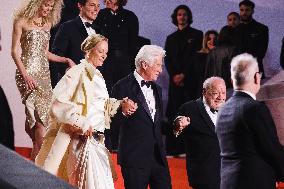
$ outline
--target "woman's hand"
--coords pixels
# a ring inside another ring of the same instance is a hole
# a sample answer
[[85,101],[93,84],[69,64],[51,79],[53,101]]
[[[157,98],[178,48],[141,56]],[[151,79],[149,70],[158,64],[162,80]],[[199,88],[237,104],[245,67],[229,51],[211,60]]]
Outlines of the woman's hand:
[[93,133],[93,130],[91,126],[89,128],[84,134],[85,137],[92,137]]
[[70,68],[71,67],[72,67],[76,65],[74,61],[69,58],[66,58],[66,62]]
[[26,88],[32,90],[36,88],[37,87],[37,83],[35,81],[32,76],[30,76],[27,74],[23,75],[23,77],[25,82]]

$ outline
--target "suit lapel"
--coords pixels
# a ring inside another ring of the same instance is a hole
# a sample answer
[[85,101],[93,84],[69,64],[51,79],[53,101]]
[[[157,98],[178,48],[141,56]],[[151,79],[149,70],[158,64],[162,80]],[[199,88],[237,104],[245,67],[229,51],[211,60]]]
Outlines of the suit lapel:
[[[133,93],[135,98],[139,101],[142,106],[142,107],[146,112],[150,119],[152,120],[152,119],[149,108],[148,107],[146,100],[140,87],[139,84],[133,74],[131,74],[131,79],[133,82],[132,89],[131,89]],[[136,98],[135,96],[136,94]]]
[[88,34],[85,27],[84,26],[84,25],[80,17],[78,16],[75,21],[75,22],[77,25],[81,36],[83,40],[86,38],[87,38]]
[[156,107],[156,112],[154,118],[154,122],[157,122],[162,114],[162,96],[161,92],[158,87],[157,84],[153,83],[153,90],[155,99]]
[[210,129],[215,133],[215,128],[214,124],[208,114],[203,103],[201,98],[200,97],[197,101],[199,111],[203,118],[206,123],[207,127],[208,125]]

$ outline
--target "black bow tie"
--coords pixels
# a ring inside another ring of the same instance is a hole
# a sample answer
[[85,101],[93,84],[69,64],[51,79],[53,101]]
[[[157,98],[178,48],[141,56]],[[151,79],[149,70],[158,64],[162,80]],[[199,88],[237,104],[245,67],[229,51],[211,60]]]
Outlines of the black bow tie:
[[218,113],[218,110],[216,110],[212,108],[210,108],[210,110],[213,114]]
[[87,22],[85,22],[85,26],[88,28],[91,27],[91,29],[93,25],[91,23]]
[[147,88],[152,87],[152,83],[153,82],[149,81],[142,80],[141,82],[141,86],[142,88],[145,84],[147,87]]

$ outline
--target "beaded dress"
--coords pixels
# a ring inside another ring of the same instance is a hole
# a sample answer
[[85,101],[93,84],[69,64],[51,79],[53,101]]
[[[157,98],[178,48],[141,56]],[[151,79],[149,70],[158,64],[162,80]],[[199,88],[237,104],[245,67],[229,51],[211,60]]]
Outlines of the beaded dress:
[[52,94],[52,90],[50,76],[49,65],[46,53],[47,46],[49,41],[50,35],[49,31],[37,29],[23,31],[20,41],[21,43],[22,54],[21,55],[21,60],[28,74],[33,77],[37,85],[36,89],[32,90],[26,88],[24,79],[18,69],[16,71],[16,75],[15,77],[17,86],[21,95],[22,102],[25,106],[26,119],[26,123],[31,129],[35,124],[35,122],[41,122],[46,128],[48,121],[48,112],[50,105]]

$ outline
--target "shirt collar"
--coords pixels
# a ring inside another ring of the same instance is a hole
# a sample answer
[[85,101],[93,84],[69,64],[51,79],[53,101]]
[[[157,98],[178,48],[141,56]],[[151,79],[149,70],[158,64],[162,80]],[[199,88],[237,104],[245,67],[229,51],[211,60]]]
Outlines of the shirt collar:
[[135,69],[134,74],[134,76],[139,84],[141,86],[139,87],[143,87],[141,85],[142,80],[144,80]]
[[93,21],[91,22],[86,20],[82,17],[79,15],[79,16],[81,19],[84,25],[85,25],[85,22],[87,22],[91,24],[93,23]]
[[214,108],[210,108],[210,107],[206,101],[206,100],[203,96],[203,103],[207,112],[210,112],[215,115],[218,111],[219,110],[215,110],[215,113],[210,110]]
[[87,72],[88,72],[88,76],[90,77],[90,80],[92,80],[95,74],[101,75],[99,71],[100,70],[98,70],[90,63],[85,59],[82,59],[80,62],[84,65]]

